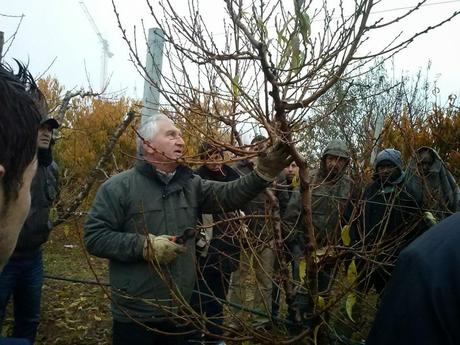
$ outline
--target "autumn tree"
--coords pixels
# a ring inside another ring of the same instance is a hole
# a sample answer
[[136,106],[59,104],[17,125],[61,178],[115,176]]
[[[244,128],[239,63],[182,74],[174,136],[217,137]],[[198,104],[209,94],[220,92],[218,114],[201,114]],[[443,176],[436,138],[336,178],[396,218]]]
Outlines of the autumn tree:
[[56,207],[58,211],[54,221],[56,225],[68,220],[75,216],[80,216],[85,213],[98,186],[109,177],[131,166],[136,155],[135,140],[135,133],[127,128],[131,124],[136,125],[135,112],[138,106],[134,100],[123,97],[116,99],[109,99],[91,91],[77,90],[64,91],[63,87],[56,78],[49,77],[39,81],[39,86],[47,99],[50,110],[50,115],[58,120],[61,125],[59,129],[55,134],[55,157],[60,167],[60,196]]
[[433,109],[425,114],[412,118],[405,112],[398,119],[392,118],[387,119],[385,128],[382,137],[382,147],[394,147],[398,149],[402,152],[406,162],[410,159],[416,149],[423,146],[428,146],[435,149],[457,179],[460,179],[460,136],[460,111],[454,107],[441,108],[435,106]]

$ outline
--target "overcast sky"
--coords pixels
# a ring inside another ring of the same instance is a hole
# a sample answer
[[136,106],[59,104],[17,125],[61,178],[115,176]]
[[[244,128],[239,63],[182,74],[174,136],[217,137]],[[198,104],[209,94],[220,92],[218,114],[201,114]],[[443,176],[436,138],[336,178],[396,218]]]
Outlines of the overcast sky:
[[[97,37],[84,14],[77,0],[0,0],[0,27],[0,31],[5,31],[5,39],[10,38],[16,29],[20,19],[16,17],[6,17],[5,14],[15,16],[25,15],[15,39],[6,56],[6,61],[10,62],[13,57],[23,61],[29,61],[32,72],[36,75],[42,74],[56,57],[56,60],[47,73],[57,77],[67,89],[75,87],[88,87],[87,74],[93,86],[97,89],[99,85],[101,58],[101,48]],[[404,72],[414,73],[420,68],[424,68],[431,59],[432,65],[430,74],[432,81],[436,80],[444,98],[450,93],[460,94],[460,46],[458,37],[460,33],[460,18],[456,18],[444,26],[420,38],[409,48],[395,58],[396,74]],[[125,90],[128,95],[142,97],[143,81],[128,59],[128,50],[122,38],[109,0],[84,0],[102,34],[107,40],[114,55],[109,61],[108,68],[112,76],[110,91]],[[441,18],[449,15],[460,8],[460,0],[454,1],[428,0],[428,5],[423,7],[412,20],[396,29],[409,32],[434,23]],[[145,0],[117,0],[117,4],[125,25],[129,32],[134,25],[142,28],[141,19],[144,19],[146,27],[152,26],[153,21],[149,16]],[[222,18],[225,14],[223,10],[224,6],[222,0],[198,0],[211,29],[217,34],[222,33]],[[381,11],[374,16],[398,15],[404,12],[400,9],[418,3],[412,0],[386,0],[376,8]],[[187,0],[173,0],[173,4],[183,11],[187,4]],[[141,50],[141,56],[145,59],[145,50]]]

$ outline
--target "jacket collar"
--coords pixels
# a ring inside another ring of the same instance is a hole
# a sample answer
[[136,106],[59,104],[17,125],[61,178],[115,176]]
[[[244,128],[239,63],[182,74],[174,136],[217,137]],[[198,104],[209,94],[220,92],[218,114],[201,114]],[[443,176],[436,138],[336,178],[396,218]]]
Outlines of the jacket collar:
[[201,177],[205,179],[217,181],[226,182],[234,180],[239,178],[239,176],[237,172],[229,166],[223,163],[222,168],[222,172],[218,172],[212,171],[207,167],[204,165],[198,168],[195,172],[197,174]]
[[39,166],[47,167],[50,166],[53,160],[52,154],[51,147],[48,149],[38,149],[37,152],[37,157]]
[[176,169],[174,176],[169,180],[165,175],[158,172],[155,166],[143,160],[137,160],[135,164],[135,169],[143,175],[154,179],[162,185],[166,186],[176,184],[183,186],[188,179],[193,177],[193,171],[189,168],[183,165],[179,165]]

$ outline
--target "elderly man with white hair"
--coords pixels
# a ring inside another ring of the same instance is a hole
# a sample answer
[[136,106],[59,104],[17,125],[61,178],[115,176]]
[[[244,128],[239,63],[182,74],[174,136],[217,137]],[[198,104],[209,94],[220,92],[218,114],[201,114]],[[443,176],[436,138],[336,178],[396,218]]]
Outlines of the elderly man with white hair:
[[237,209],[257,195],[292,161],[287,145],[278,144],[260,156],[254,172],[238,180],[228,183],[203,180],[179,161],[184,154],[185,145],[181,132],[170,119],[163,115],[157,115],[140,129],[139,133],[142,138],[139,142],[141,157],[132,169],[112,177],[100,187],[86,221],[84,238],[87,249],[92,254],[109,260],[113,323],[113,345],[126,344],[186,344],[183,325],[189,312],[187,306],[196,279],[195,262],[195,243],[193,232],[201,213],[215,213]]

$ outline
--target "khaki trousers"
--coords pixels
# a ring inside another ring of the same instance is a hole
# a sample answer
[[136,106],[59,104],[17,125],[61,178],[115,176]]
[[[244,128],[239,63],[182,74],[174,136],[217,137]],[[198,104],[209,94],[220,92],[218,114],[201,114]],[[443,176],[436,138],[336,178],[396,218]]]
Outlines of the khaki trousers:
[[[239,268],[233,273],[231,278],[228,296],[228,300],[232,303],[255,310],[267,316],[252,314],[251,319],[256,323],[269,321],[271,313],[272,297],[273,277],[275,254],[273,248],[274,242],[272,241],[258,248],[248,248],[242,249]],[[230,325],[237,324],[237,320],[241,320],[244,313],[241,309],[234,307],[230,307],[230,318],[234,320],[230,322]]]

